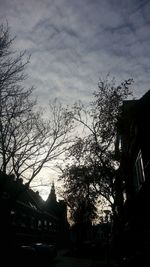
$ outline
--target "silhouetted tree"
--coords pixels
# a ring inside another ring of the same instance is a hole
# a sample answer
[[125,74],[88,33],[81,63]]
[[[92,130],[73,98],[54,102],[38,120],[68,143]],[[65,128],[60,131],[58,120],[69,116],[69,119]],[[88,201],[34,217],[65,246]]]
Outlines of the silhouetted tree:
[[[83,177],[88,177],[90,172],[90,182],[92,186],[92,191],[96,193],[92,195],[95,197],[96,195],[104,197],[108,202],[115,213],[114,204],[114,200],[115,194],[114,183],[115,179],[116,171],[118,164],[114,157],[114,150],[116,137],[118,116],[120,116],[121,108],[123,100],[127,99],[132,93],[130,87],[133,81],[132,79],[125,80],[121,84],[117,85],[115,79],[111,79],[108,75],[106,79],[100,80],[98,84],[98,89],[94,93],[94,98],[93,102],[91,102],[89,107],[85,108],[83,104],[80,102],[74,105],[73,109],[68,113],[72,113],[72,117],[74,121],[78,123],[78,125],[83,126],[82,130],[80,130],[80,137],[78,136],[76,137],[75,142],[70,148],[69,152],[67,155],[68,159],[72,160],[69,166],[67,166],[64,174],[76,165],[76,166],[83,165],[88,172]],[[66,183],[65,188],[71,189],[70,184],[72,180],[71,176],[68,175],[67,177],[70,182]]]
[[62,194],[62,195],[70,208],[70,216],[71,220],[75,223],[80,223],[84,224],[89,223],[91,224],[93,220],[97,217],[96,200],[96,198],[94,198],[94,193],[93,189],[91,173],[89,168],[85,166],[81,166],[71,165],[72,166],[67,166],[62,172],[60,179],[63,179],[64,183],[64,188]]
[[26,78],[25,72],[27,64],[29,63],[29,58],[25,59],[26,53],[22,52],[18,54],[12,50],[14,39],[10,37],[9,27],[1,25],[0,30],[0,168],[3,173],[9,174],[14,173],[17,179],[22,178],[28,178],[28,185],[40,171],[45,164],[51,160],[55,159],[66,150],[66,148],[69,142],[69,138],[68,134],[72,127],[70,116],[66,114],[66,110],[55,100],[50,106],[50,110],[49,119],[44,119],[41,111],[37,111],[36,102],[33,98],[33,88],[26,89],[24,86],[24,82]]

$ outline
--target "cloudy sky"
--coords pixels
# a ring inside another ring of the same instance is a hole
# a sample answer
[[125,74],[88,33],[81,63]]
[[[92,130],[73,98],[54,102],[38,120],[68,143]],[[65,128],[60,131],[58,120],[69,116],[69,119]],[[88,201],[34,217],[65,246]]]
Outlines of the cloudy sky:
[[40,103],[43,105],[51,98],[58,97],[63,101],[70,103],[81,98],[84,101],[88,101],[92,93],[97,87],[99,77],[104,77],[108,73],[120,80],[132,77],[135,81],[134,86],[134,92],[137,97],[141,97],[150,87],[150,0],[4,0],[0,0],[0,22],[5,24],[7,20],[11,29],[11,34],[16,36],[15,45],[19,50],[25,49],[32,54],[30,66],[28,66],[28,70],[30,77],[29,83],[33,84],[36,88]]
[[150,88],[150,65],[149,61],[150,51],[150,1],[144,0],[46,0],[0,0],[0,22],[5,23],[7,18],[12,34],[17,36],[15,44],[18,49],[25,49],[32,54],[31,63],[28,69],[30,76],[30,82],[36,87],[41,103],[45,103],[49,97],[59,97],[68,102],[78,99],[88,100],[91,94],[96,87],[99,77],[104,76],[108,73],[120,80],[131,77],[135,80],[134,89],[139,97]]

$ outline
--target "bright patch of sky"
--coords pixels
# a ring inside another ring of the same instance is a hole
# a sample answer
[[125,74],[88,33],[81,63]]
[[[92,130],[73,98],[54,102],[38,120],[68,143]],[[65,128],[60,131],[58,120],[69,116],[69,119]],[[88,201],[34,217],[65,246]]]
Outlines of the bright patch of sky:
[[32,54],[30,65],[28,67],[29,78],[28,85],[35,85],[40,105],[45,106],[49,100],[57,97],[66,103],[72,103],[80,99],[86,103],[91,97],[92,93],[97,87],[99,77],[104,76],[109,73],[120,81],[131,77],[135,80],[134,87],[134,94],[139,98],[149,89],[150,85],[150,18],[149,14],[150,10],[150,0],[87,0],[52,0],[0,0],[0,22],[5,24],[7,19],[11,32],[12,36],[16,35],[15,47],[20,50],[26,49],[28,53]]

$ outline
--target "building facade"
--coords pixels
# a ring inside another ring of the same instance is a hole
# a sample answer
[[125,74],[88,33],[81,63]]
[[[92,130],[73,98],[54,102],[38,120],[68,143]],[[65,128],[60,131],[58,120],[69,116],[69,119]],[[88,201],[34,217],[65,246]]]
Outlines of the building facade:
[[57,227],[58,223],[58,219],[54,216],[43,209],[44,202],[38,193],[28,188],[23,184],[21,179],[16,180],[14,176],[10,176],[0,173],[0,212],[1,216],[0,223],[0,233],[1,243],[2,247],[6,246],[7,249],[8,246],[13,247],[21,245],[27,245],[38,242],[50,243],[51,244],[56,243]]
[[150,201],[150,129],[149,125],[150,117],[150,91],[148,91],[142,98],[135,100],[124,101],[121,116],[118,122],[118,133],[116,143],[116,159],[120,161],[120,166],[117,173],[115,182],[116,194],[116,211],[118,215],[118,219],[114,228],[114,236],[119,249],[120,249],[120,255],[130,258],[133,258],[133,261],[145,260],[145,265],[148,260],[148,255],[150,247],[150,221],[149,217]]

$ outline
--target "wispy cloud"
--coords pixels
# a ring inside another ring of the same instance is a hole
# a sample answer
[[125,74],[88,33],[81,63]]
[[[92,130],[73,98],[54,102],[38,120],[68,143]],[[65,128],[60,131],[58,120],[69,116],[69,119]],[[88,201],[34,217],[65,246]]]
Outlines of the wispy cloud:
[[150,80],[149,58],[150,54],[150,33],[149,28],[150,20],[148,11],[150,7],[149,1],[142,2],[138,0],[130,1],[116,0],[100,1],[96,0],[92,1],[88,0],[78,1],[70,0],[43,0],[33,0],[29,1],[17,0],[12,1],[8,0],[1,2],[0,14],[2,23],[7,19],[11,28],[13,33],[17,35],[16,46],[20,49],[27,49],[32,55],[31,63],[29,69],[31,79],[30,82],[35,84],[39,97],[43,104],[50,97],[60,97],[68,101],[81,98],[86,100],[95,88],[100,75],[110,73],[119,79],[128,78],[127,76],[131,76],[135,79],[138,95],[143,94],[148,88]]

